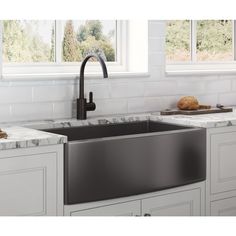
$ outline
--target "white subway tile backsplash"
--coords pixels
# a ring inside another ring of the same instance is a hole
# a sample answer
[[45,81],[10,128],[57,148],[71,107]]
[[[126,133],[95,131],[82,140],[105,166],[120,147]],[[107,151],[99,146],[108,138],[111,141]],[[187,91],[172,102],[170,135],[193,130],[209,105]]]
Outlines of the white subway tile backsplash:
[[206,92],[206,85],[204,80],[194,81],[183,81],[179,80],[178,83],[178,85],[176,89],[176,94],[187,95],[197,94],[201,93],[201,94]]
[[150,76],[149,79],[152,80],[162,80],[166,78],[164,78],[165,72],[165,66],[149,66],[149,72]]
[[163,37],[159,37],[161,38],[153,38],[149,39],[149,53],[155,53],[159,52],[164,53],[165,45],[165,38]]
[[216,92],[229,92],[231,89],[231,80],[226,80],[220,79],[222,80],[217,79],[219,80],[212,81],[208,81],[206,84],[206,91],[207,93]]
[[53,104],[51,103],[32,103],[30,104],[13,104],[11,108],[12,109],[11,120],[16,121],[33,120],[52,119],[53,117]]
[[165,54],[163,53],[150,53],[149,56],[149,62],[150,66],[160,66],[165,65]]
[[33,87],[33,101],[36,102],[56,101],[64,101],[73,100],[74,93],[73,86],[71,85],[67,85],[61,86],[55,85],[53,86],[43,86]]
[[[92,92],[93,92],[94,99],[104,99],[109,98],[109,93],[110,95],[109,89],[109,85],[106,81],[106,83],[93,84],[89,83],[90,84],[85,84],[85,95],[88,99],[89,95],[90,90]],[[78,92],[79,90],[79,85],[78,87]]]
[[144,92],[144,96],[148,96],[152,97],[162,95],[171,95],[175,93],[176,92],[177,82],[175,81],[167,81],[161,80],[163,81],[154,82],[150,82],[144,83],[144,88],[145,88]]
[[0,104],[7,103],[9,104],[14,103],[19,103],[32,102],[32,88],[30,87],[0,87]]
[[10,105],[6,104],[1,104],[0,107],[0,122],[4,122],[8,121],[7,122],[11,121],[11,109]]
[[224,105],[227,106],[235,105],[236,103],[236,92],[234,93],[224,93],[219,95],[219,103]]
[[165,21],[161,21],[158,20],[154,21],[150,21],[149,26],[149,30],[148,28],[149,34],[149,38],[157,37],[161,37],[165,36],[166,29],[165,24],[166,26]]
[[121,83],[117,82],[119,83],[110,83],[110,96],[113,98],[121,98],[138,97],[143,96],[144,92],[144,84],[140,82],[131,82]]
[[72,116],[73,105],[73,101],[68,101],[64,102],[55,102],[53,105],[53,117],[54,119],[65,118],[71,118]]
[[153,112],[163,110],[169,108],[175,108],[178,100],[179,99],[175,96],[171,96],[167,97],[155,97],[141,98],[137,98],[129,99],[128,102],[128,111],[129,113],[148,112]]
[[236,79],[233,79],[232,82],[232,91],[236,91]]
[[106,99],[102,100],[97,100],[96,103],[96,110],[91,112],[88,112],[88,116],[97,116],[113,114],[123,114],[128,112],[127,107],[127,100],[123,99]]
[[200,104],[205,105],[207,105],[216,106],[216,105],[218,102],[218,95],[216,94],[211,94],[209,95],[196,95],[197,98]]

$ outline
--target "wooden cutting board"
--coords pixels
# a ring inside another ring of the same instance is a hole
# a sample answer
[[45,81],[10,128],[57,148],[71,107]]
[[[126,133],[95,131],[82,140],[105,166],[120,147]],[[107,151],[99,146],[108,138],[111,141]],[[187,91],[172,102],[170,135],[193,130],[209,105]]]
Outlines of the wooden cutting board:
[[176,109],[172,110],[168,109],[165,110],[160,112],[161,115],[180,115],[178,114],[187,115],[193,115],[206,114],[221,113],[232,112],[233,110],[233,108],[232,107],[228,107],[218,108],[214,107],[216,108],[205,109],[191,110],[182,110]]

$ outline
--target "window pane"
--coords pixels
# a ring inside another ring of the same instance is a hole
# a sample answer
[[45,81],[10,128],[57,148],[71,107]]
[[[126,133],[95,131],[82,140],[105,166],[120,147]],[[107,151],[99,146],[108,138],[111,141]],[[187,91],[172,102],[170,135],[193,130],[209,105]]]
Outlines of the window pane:
[[178,20],[174,21],[169,21],[167,22],[166,43],[166,58],[167,62],[188,61],[192,60],[191,59],[190,46],[190,21],[188,20]]
[[34,62],[54,62],[54,47],[55,43],[54,34],[55,29],[54,26],[54,21],[41,21],[19,20],[4,20],[3,23],[3,61],[6,62],[31,63]]
[[72,62],[81,61],[87,54],[91,52],[95,52],[99,54],[107,61],[116,61],[116,35],[117,31],[116,26],[116,21],[112,21],[106,20],[102,21],[98,20],[76,21],[69,20],[67,21],[63,21],[63,29],[62,54],[62,61],[67,62]]
[[197,21],[197,61],[226,61],[233,60],[233,55],[232,32],[232,21],[228,20],[206,20],[202,21]]

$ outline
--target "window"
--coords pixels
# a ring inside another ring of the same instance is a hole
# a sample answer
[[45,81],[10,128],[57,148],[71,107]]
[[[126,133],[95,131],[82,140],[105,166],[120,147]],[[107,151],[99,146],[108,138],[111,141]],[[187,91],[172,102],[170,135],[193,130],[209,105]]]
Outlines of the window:
[[195,21],[185,20],[167,21],[166,42],[166,57],[167,69],[174,70],[212,70],[216,69],[217,70],[224,68],[231,69],[236,69],[236,65],[235,61],[236,55],[235,56],[236,51],[234,49],[236,45],[235,43],[236,37],[234,37],[235,32],[234,29],[234,21],[230,20],[199,20]]
[[[3,61],[6,63],[34,63],[53,62],[57,61],[68,62],[79,62],[87,54],[91,52],[95,52],[99,54],[107,61],[112,62],[116,61],[116,46],[117,48],[116,38],[117,30],[116,21],[101,21],[97,20],[79,21],[75,21],[69,20],[60,22],[60,26],[62,27],[62,35],[55,37],[55,21],[26,21],[8,20],[3,22]],[[62,52],[61,57],[55,58],[55,41],[61,38],[61,42]]]
[[[101,20],[61,20],[57,21],[39,20],[4,20],[0,22],[2,26],[0,29],[0,38],[2,38],[2,44],[0,43],[0,67],[0,71],[4,78],[28,78],[35,77],[40,78],[43,76],[57,78],[73,78],[78,75],[80,63],[87,54],[95,52],[104,58],[110,74],[114,72],[128,72],[132,74],[141,73],[147,73],[148,69],[148,21],[143,21]],[[101,72],[100,64],[95,60],[91,58],[85,71],[90,74]],[[137,51],[139,56],[137,58]]]
[[[102,56],[107,63],[109,71],[127,71],[127,65],[126,60],[127,56],[124,52],[127,44],[127,21],[105,20],[87,20],[81,21],[77,20],[55,21],[15,20],[4,20],[2,23],[2,48],[3,74],[27,74],[48,73],[74,73],[78,74],[78,68],[79,64],[88,53],[95,52]],[[95,60],[91,59],[86,70],[90,72],[95,72],[100,71],[99,63]]]

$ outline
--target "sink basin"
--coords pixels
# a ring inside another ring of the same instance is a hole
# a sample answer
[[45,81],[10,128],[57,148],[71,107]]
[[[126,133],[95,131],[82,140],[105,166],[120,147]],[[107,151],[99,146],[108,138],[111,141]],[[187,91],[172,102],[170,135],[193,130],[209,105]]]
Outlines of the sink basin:
[[89,126],[81,126],[75,127],[63,128],[44,130],[45,131],[52,132],[58,134],[66,135],[69,141],[81,140],[88,139],[92,139],[109,137],[113,137],[126,135],[143,134],[158,132],[177,130],[190,129],[190,127],[181,126],[164,123],[159,122],[147,121],[139,121],[137,122],[122,123],[114,124],[97,125]]
[[65,145],[65,204],[74,204],[108,199],[128,196],[156,191],[188,184],[204,180],[206,177],[206,133],[205,129],[182,126],[151,121],[139,121],[126,123],[85,126],[43,130],[45,131],[68,136],[69,143]]

